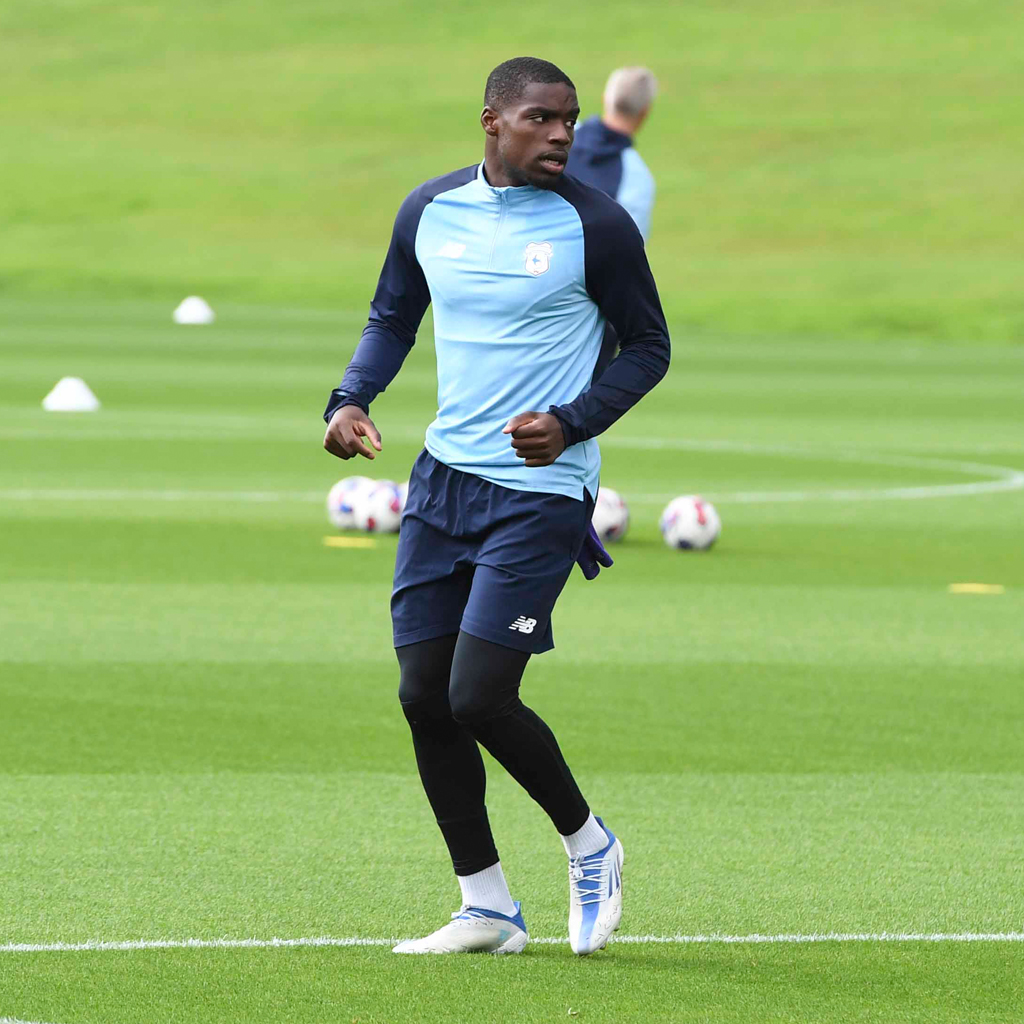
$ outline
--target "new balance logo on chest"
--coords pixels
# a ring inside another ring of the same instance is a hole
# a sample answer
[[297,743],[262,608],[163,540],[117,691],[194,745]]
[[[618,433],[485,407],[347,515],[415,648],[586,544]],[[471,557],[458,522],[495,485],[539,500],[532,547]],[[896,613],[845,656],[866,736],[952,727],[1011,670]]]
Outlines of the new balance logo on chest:
[[534,618],[528,618],[524,616],[519,616],[509,627],[510,630],[515,630],[525,634],[531,634],[536,626],[538,621]]
[[467,248],[465,244],[449,241],[440,247],[436,255],[440,257],[444,257],[452,259],[457,259],[461,257]]

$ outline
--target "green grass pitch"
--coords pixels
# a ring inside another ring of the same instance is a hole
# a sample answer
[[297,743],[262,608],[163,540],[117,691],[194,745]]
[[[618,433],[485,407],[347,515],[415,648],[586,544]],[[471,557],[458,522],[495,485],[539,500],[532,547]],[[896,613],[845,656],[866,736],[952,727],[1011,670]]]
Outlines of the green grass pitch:
[[[1024,919],[1024,690],[1024,556],[1019,546],[1024,490],[962,491],[1018,486],[1024,466],[1017,393],[1023,356],[1011,348],[789,342],[769,349],[722,339],[686,344],[680,331],[677,361],[668,379],[604,439],[605,480],[630,499],[634,524],[613,568],[591,584],[575,576],[555,613],[557,649],[530,665],[524,695],[551,723],[594,806],[625,839],[627,936],[1021,932]],[[361,317],[224,305],[213,328],[173,327],[167,305],[11,302],[2,303],[4,388],[0,419],[0,669],[4,735],[0,748],[0,945],[126,940],[408,936],[437,926],[457,904],[457,890],[417,780],[396,689],[387,607],[394,538],[367,550],[330,549],[322,499],[333,479],[356,470],[321,451],[320,407],[350,348]],[[620,943],[584,962],[562,945],[536,944],[520,958],[395,958],[386,947],[0,953],[0,1016],[47,1022],[396,1021],[606,1021],[1010,1021],[1024,1013],[1024,943],[692,944]],[[510,884],[536,937],[564,935],[566,891],[561,845],[539,810],[492,765],[489,804]],[[373,473],[404,479],[434,405],[429,331],[374,412],[386,445]],[[709,554],[672,553],[660,543],[655,519],[668,497],[697,489],[717,499],[725,524],[720,544]],[[97,414],[44,414],[38,401],[55,379],[68,371],[85,376],[104,404]],[[956,582],[1001,584],[1002,595],[949,594]]]

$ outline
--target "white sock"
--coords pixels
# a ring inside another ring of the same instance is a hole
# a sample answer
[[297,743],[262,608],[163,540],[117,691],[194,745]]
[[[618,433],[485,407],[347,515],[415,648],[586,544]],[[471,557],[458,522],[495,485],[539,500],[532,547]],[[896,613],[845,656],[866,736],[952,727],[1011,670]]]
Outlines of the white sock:
[[498,863],[470,875],[461,875],[457,876],[462,894],[462,901],[464,905],[486,910],[493,910],[512,918],[516,912],[499,860]]
[[608,844],[608,837],[601,825],[597,821],[592,812],[582,827],[570,835],[561,836],[567,855],[571,858],[581,855],[586,856],[599,852]]

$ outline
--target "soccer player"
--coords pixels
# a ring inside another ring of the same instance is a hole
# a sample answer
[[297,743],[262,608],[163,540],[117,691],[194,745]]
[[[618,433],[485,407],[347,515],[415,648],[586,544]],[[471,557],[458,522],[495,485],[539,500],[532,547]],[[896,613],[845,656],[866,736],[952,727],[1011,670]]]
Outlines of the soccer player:
[[[599,476],[598,436],[655,385],[668,369],[670,339],[640,234],[626,212],[604,194],[563,174],[579,111],[574,84],[558,66],[525,56],[498,65],[487,80],[481,123],[485,134],[484,160],[416,187],[402,203],[361,342],[325,410],[325,449],[342,459],[381,452],[381,435],[368,415],[371,403],[397,375],[429,303],[434,306],[439,408],[411,474],[398,545],[392,602],[394,640],[400,668],[399,698],[410,729],[420,778],[449,851],[462,894],[462,908],[439,931],[395,946],[397,953],[520,952],[529,938],[520,907],[510,896],[488,821],[481,744],[550,816],[569,857],[571,949],[585,955],[603,947],[621,919],[622,843],[590,810],[548,726],[519,699],[520,682],[530,656],[553,648],[551,611],[576,560],[589,579],[610,562],[589,526]],[[616,326],[622,351],[598,380],[592,378],[606,320]]]

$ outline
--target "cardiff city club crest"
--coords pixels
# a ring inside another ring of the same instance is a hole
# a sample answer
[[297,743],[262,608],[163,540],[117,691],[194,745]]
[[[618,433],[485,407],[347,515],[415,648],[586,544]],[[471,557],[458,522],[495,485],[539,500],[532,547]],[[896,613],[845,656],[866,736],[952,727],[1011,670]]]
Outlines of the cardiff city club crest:
[[553,247],[550,242],[531,242],[526,246],[524,254],[526,270],[535,277],[545,273],[549,270]]

